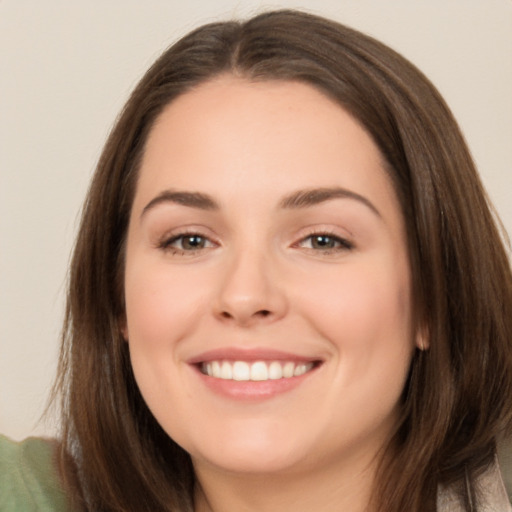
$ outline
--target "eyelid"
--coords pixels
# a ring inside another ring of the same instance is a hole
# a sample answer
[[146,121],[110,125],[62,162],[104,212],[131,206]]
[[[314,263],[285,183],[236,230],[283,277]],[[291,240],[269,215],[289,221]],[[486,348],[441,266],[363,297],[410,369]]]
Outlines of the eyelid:
[[[166,232],[156,240],[155,245],[157,249],[179,255],[192,256],[196,255],[201,252],[208,250],[220,245],[220,244],[213,235],[205,232],[208,230],[193,226],[186,226],[188,227],[177,228]],[[206,247],[200,247],[196,249],[186,250],[172,246],[172,244],[182,238],[190,237],[195,236],[205,239],[210,245]]]
[[[345,252],[355,249],[355,245],[352,236],[347,234],[342,234],[337,230],[331,227],[323,226],[308,227],[304,232],[300,233],[298,241],[293,244],[294,247],[302,248],[316,253],[325,254]],[[324,236],[329,237],[339,242],[340,246],[331,248],[320,249],[311,247],[301,247],[307,240],[316,236]]]

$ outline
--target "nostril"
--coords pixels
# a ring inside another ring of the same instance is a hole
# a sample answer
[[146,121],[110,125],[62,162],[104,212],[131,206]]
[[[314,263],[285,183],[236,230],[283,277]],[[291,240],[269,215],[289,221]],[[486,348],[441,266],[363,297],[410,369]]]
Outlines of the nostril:
[[244,323],[251,320],[263,319],[267,319],[273,315],[272,311],[265,309],[257,310],[251,312],[245,311],[233,311],[225,310],[219,312],[219,317],[226,321],[233,321]]

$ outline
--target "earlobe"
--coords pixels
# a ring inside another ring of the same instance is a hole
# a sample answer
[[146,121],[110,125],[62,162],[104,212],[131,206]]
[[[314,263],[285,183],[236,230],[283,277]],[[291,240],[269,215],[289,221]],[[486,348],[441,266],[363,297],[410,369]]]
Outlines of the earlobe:
[[119,320],[119,329],[122,336],[125,342],[128,342],[128,330],[126,320],[127,319],[123,318]]
[[415,344],[417,348],[421,351],[425,351],[429,349],[430,347],[429,333],[427,328],[425,327],[420,327],[422,328],[418,328],[416,335]]
[[416,344],[417,348],[421,351],[425,351],[428,350],[429,346],[429,344],[424,342],[422,339],[416,342]]

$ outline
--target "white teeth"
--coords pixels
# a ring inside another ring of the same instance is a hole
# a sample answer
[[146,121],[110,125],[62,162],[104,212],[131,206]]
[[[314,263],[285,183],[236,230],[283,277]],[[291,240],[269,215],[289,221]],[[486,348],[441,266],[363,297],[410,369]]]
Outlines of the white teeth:
[[231,380],[233,378],[232,365],[228,362],[226,361],[222,363],[220,374],[220,378],[227,380]]
[[233,379],[239,381],[245,381],[250,380],[251,370],[249,364],[242,361],[238,361],[233,364]]
[[266,363],[259,361],[261,362],[256,362],[251,365],[251,380],[256,381],[261,381],[268,380],[268,371]]
[[283,376],[283,372],[282,367],[280,363],[276,361],[273,361],[269,366],[268,371],[268,375],[269,379],[278,380],[276,379],[281,379]]
[[297,377],[305,374],[313,368],[313,363],[301,363],[273,361],[270,362],[258,361],[250,363],[245,361],[212,361],[207,363],[203,363],[201,367],[202,372],[211,377],[227,380],[244,381],[256,381],[277,380],[283,378]]
[[295,364],[291,362],[288,362],[284,365],[283,370],[283,377],[286,378],[291,378],[294,374]]
[[294,376],[300,376],[306,373],[307,369],[305,364],[300,364],[296,366],[294,372]]

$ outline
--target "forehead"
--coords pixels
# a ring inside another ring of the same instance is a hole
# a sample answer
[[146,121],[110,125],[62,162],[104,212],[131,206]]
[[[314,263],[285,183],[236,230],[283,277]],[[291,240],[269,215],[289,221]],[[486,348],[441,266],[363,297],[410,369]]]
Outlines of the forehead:
[[275,192],[285,194],[293,188],[348,186],[358,193],[370,189],[372,196],[395,196],[379,150],[365,129],[337,103],[313,87],[304,83],[283,81],[267,81],[255,82],[227,75],[211,80],[180,96],[166,107],[155,123],[147,141],[139,178],[138,195],[150,200],[150,195],[157,193],[157,188],[184,188],[188,190],[205,189],[214,195],[247,193],[256,196],[267,197]]
[[206,137],[225,135],[231,130],[233,135],[241,136],[250,129],[255,130],[263,128],[270,138],[280,134],[279,144],[284,146],[286,134],[293,140],[304,135],[316,140],[316,144],[323,138],[327,144],[333,141],[333,137],[340,136],[336,142],[340,144],[357,141],[370,153],[377,155],[378,150],[365,130],[358,121],[337,103],[312,85],[296,81],[275,80],[253,81],[228,75],[222,75],[197,86],[174,99],[157,118],[148,138],[146,149],[155,150],[155,146],[165,138],[180,138],[179,142],[195,141],[192,135],[200,135]]

